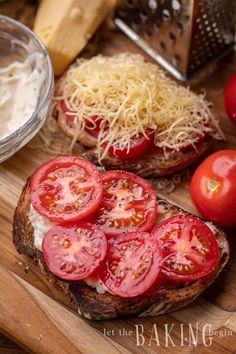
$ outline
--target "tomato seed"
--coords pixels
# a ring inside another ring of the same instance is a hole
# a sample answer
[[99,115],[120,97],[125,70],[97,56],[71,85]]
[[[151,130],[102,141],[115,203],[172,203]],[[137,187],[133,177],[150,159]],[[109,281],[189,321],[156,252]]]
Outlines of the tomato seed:
[[133,274],[132,277],[134,279],[138,279],[139,277],[139,275],[137,274]]
[[48,175],[48,178],[53,181],[54,181],[58,178],[54,175]]
[[63,241],[63,247],[65,248],[69,248],[70,244],[70,241],[66,239]]
[[207,247],[203,247],[202,249],[201,247],[200,253],[201,253],[205,254],[209,252],[209,249]]

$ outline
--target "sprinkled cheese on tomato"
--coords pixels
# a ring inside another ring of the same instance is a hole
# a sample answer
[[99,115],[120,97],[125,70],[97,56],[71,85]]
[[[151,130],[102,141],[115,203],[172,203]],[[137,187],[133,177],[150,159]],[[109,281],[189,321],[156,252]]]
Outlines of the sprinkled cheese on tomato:
[[153,129],[155,133],[154,143],[157,147],[177,151],[189,145],[194,147],[203,136],[210,134],[222,139],[222,134],[217,121],[213,115],[209,106],[203,95],[197,95],[186,88],[177,84],[166,76],[158,66],[144,61],[143,56],[123,53],[110,57],[96,56],[88,60],[80,59],[77,66],[73,66],[68,70],[62,95],[65,104],[69,111],[68,118],[74,117],[73,122],[76,129],[77,138],[86,128],[95,115],[101,119],[98,137],[98,150],[99,160],[102,160],[111,149],[124,152],[131,149],[132,141],[141,135],[147,138],[146,129]]

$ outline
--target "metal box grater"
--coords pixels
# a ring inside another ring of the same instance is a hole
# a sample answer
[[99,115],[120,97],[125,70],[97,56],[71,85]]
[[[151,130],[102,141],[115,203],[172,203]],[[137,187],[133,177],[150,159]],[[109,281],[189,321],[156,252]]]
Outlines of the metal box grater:
[[115,23],[127,36],[135,42],[156,61],[178,79],[183,80],[187,80],[203,68],[221,58],[234,48],[234,43],[236,0],[118,0],[117,10],[115,16]]

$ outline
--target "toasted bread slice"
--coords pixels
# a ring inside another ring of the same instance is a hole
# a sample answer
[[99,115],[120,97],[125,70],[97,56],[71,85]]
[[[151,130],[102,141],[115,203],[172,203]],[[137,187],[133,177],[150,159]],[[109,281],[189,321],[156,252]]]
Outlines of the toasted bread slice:
[[[106,157],[102,161],[102,165],[109,169],[120,169],[132,172],[144,177],[152,177],[167,176],[184,169],[194,163],[203,155],[208,151],[211,146],[213,141],[212,137],[208,136],[201,144],[198,144],[197,148],[190,147],[187,151],[182,151],[174,152],[168,155],[168,159],[166,159],[162,150],[158,151],[148,152],[147,154],[126,160],[120,160],[108,153]],[[94,163],[99,165],[97,149],[97,139],[85,131],[84,131],[78,136],[77,141],[85,147],[89,149],[86,154],[86,157]],[[69,122],[66,116],[62,110],[59,102],[55,109],[55,115],[59,126],[66,136],[73,138],[76,134],[76,130],[72,122]],[[65,83],[66,73],[57,81],[55,92],[56,96],[61,96],[62,94]]]
[[[70,282],[60,279],[52,274],[45,263],[42,253],[34,245],[34,231],[29,219],[30,202],[29,187],[29,180],[23,190],[21,195],[14,215],[13,228],[13,242],[18,252],[28,256],[38,264],[43,274],[52,285],[61,291],[70,296],[74,306],[82,316],[95,320],[114,318],[119,316],[135,314],[139,316],[150,316],[168,313],[179,309],[188,304],[201,294],[204,290],[218,275],[221,272],[228,260],[229,254],[229,246],[224,232],[215,226],[211,225],[214,228],[221,256],[217,267],[207,276],[197,281],[186,284],[171,285],[170,287],[156,289],[148,294],[131,298],[122,298],[111,294],[107,292],[104,294],[97,293],[95,289],[90,287],[84,281],[74,282]],[[158,212],[156,220],[157,224],[170,217],[176,214],[188,214],[187,212],[172,204],[164,200],[157,197],[158,205]]]

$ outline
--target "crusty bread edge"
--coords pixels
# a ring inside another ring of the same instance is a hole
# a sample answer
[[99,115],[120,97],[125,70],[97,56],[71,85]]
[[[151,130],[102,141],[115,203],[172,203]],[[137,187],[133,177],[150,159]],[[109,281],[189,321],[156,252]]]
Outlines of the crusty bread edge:
[[[217,268],[208,276],[182,288],[170,289],[166,291],[160,291],[155,297],[155,299],[143,299],[140,303],[134,300],[134,306],[125,306],[126,300],[121,299],[121,302],[124,302],[124,306],[121,306],[121,310],[115,309],[111,310],[106,310],[106,306],[102,303],[103,295],[97,295],[96,290],[89,287],[85,284],[81,285],[81,294],[80,288],[66,282],[58,278],[51,273],[47,267],[43,259],[42,254],[39,250],[34,247],[33,232],[33,228],[29,220],[28,216],[30,204],[29,203],[29,180],[24,187],[22,192],[14,215],[13,226],[13,242],[18,252],[28,256],[38,264],[42,273],[49,282],[56,288],[65,294],[69,296],[72,302],[73,308],[77,310],[79,314],[89,319],[98,320],[113,318],[125,315],[135,314],[141,317],[146,316],[154,316],[175,311],[185,306],[191,302],[203,292],[207,286],[214,281],[227,263],[229,256],[229,246],[225,234],[221,229],[217,228],[219,233],[220,243],[221,258]],[[90,295],[96,295],[101,301],[101,303],[87,301]],[[179,211],[190,214],[175,206],[174,206]]]

